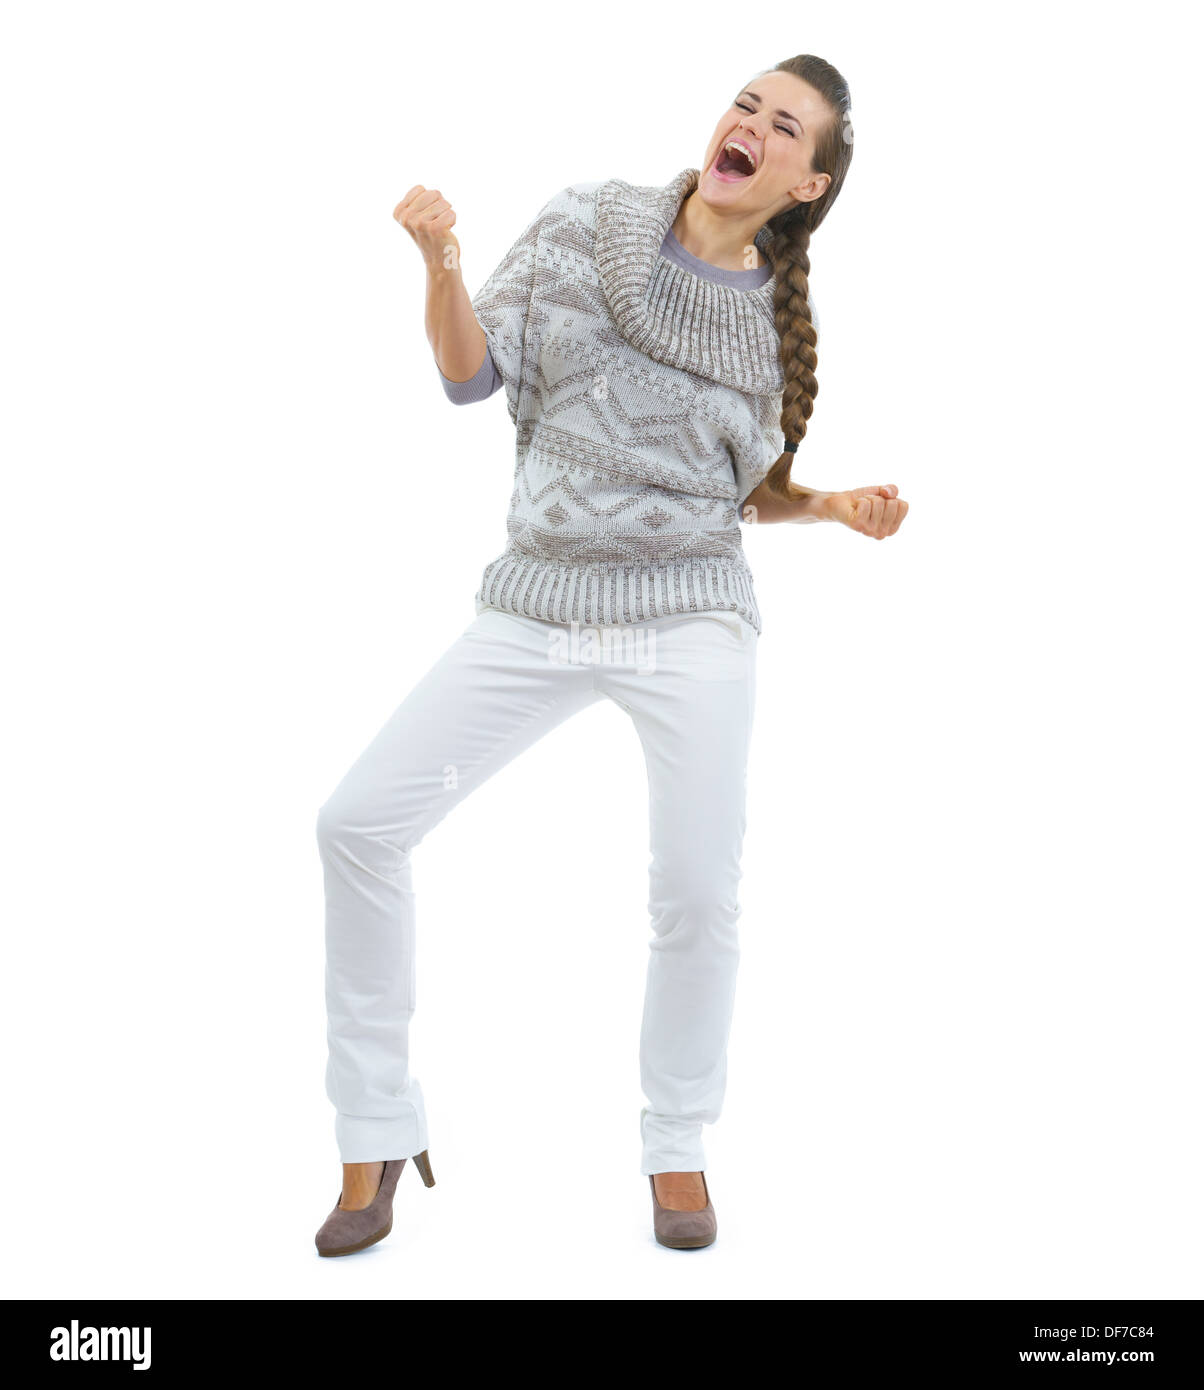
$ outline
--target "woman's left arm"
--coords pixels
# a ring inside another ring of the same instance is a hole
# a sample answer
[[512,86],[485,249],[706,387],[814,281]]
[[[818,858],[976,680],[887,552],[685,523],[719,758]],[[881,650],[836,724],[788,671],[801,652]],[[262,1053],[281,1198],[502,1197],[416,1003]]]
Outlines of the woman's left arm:
[[766,524],[778,522],[805,523],[823,521],[837,521],[860,533],[881,540],[897,531],[908,511],[908,502],[898,497],[898,487],[892,484],[864,487],[841,492],[827,492],[805,487],[803,496],[792,500],[783,499],[770,491],[766,482],[762,481],[746,498],[741,513],[742,520],[750,524]]

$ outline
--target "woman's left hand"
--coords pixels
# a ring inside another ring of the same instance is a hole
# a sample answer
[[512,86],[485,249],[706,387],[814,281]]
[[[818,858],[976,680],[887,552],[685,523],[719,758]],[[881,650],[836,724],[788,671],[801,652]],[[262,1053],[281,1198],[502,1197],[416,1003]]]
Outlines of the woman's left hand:
[[882,539],[895,533],[908,512],[908,503],[899,497],[897,485],[889,484],[832,493],[825,499],[824,507],[829,519],[840,521],[854,530],[877,539]]

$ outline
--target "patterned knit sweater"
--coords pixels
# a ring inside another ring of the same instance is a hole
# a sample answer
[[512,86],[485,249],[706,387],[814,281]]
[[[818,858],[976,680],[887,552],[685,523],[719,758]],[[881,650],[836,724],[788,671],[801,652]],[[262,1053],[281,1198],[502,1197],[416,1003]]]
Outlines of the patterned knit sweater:
[[[742,547],[739,507],[783,451],[779,420],[783,382],[773,315],[774,277],[754,271],[699,273],[704,266],[667,235],[684,199],[697,185],[699,170],[686,168],[664,187],[634,186],[618,179],[569,185],[547,202],[471,301],[488,345],[482,368],[453,400],[479,400],[500,380],[516,430],[516,462],[505,549],[484,571],[475,602],[518,614],[562,623],[621,624],[685,613],[735,614],[762,631],[752,578]],[[764,226],[755,239],[763,255],[773,234]]]

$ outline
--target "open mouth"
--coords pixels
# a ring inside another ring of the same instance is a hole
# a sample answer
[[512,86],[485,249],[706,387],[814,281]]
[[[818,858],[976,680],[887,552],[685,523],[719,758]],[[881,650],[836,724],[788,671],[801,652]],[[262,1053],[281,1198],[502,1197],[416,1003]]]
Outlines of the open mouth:
[[755,173],[755,164],[748,154],[737,146],[728,144],[721,148],[713,166],[716,173],[732,179],[740,179],[750,177]]

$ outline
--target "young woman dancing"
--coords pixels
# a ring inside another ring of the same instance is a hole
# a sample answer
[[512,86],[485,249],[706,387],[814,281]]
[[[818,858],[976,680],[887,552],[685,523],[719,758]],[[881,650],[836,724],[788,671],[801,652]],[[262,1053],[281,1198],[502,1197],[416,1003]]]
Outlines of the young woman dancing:
[[432,1186],[423,1092],[410,1068],[409,1027],[415,1008],[415,908],[411,864],[414,848],[464,797],[571,715],[606,697],[630,716],[643,746],[649,786],[651,942],[640,1036],[642,1174],[649,1176],[655,1239],[674,1249],[710,1245],[717,1231],[700,1131],[721,1115],[738,960],[738,899],[757,644],[762,628],[740,524],[833,521],[877,540],[896,533],[908,510],[893,484],[827,492],[791,482],[791,466],[817,397],[817,319],[809,288],[809,240],[836,199],[853,157],[849,90],[840,73],[810,54],[779,63],[738,90],[711,134],[700,169],[687,168],[662,187],[612,180],[569,185],[550,198],[471,301],[461,275],[454,209],[438,190],[415,185],[393,212],[420,250],[427,270],[426,330],[445,392],[459,406],[503,392],[516,432],[516,463],[505,550],[486,567],[475,600],[476,616],[399,706],[321,807],[317,827],[326,898],[327,1089],[344,1173],[339,1199],[315,1238],[320,1255],[352,1254],[390,1233],[395,1186],[408,1157]]

